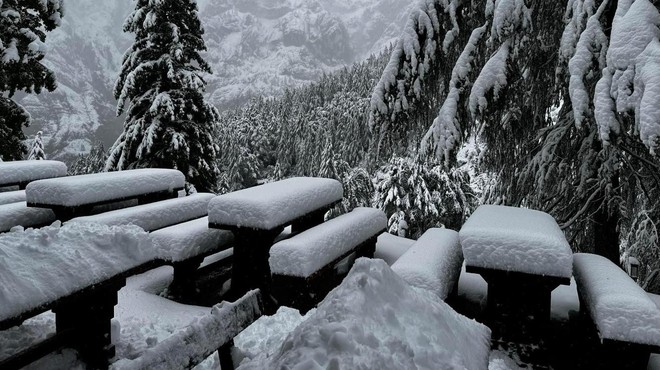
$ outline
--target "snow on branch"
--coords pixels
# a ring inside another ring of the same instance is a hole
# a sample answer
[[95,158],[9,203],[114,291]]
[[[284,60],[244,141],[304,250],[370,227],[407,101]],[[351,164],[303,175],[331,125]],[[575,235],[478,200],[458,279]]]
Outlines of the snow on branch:
[[422,140],[421,149],[422,153],[429,153],[430,150],[437,158],[444,157],[446,162],[448,159],[448,151],[452,150],[460,139],[460,129],[459,124],[456,119],[460,95],[466,78],[471,69],[475,51],[479,42],[487,29],[487,24],[473,30],[466,45],[454,66],[451,79],[449,86],[449,92],[439,111],[438,115]]
[[576,127],[581,127],[589,108],[589,95],[584,80],[588,73],[595,68],[593,59],[597,59],[599,64],[598,69],[602,69],[605,65],[605,57],[607,49],[607,37],[604,32],[601,24],[600,19],[607,6],[608,2],[607,0],[601,4],[596,13],[588,19],[585,29],[581,34],[578,42],[575,48],[575,53],[568,63],[570,76],[569,85],[569,92],[574,114]]
[[[607,67],[597,85],[594,101],[595,116],[601,138],[606,144],[611,141],[610,133],[619,134],[623,131],[639,135],[640,139],[654,155],[660,146],[660,108],[657,103],[660,99],[660,26],[660,12],[649,0],[618,1],[613,22],[610,41],[606,57]],[[619,113],[635,111],[635,128],[622,130],[616,120],[615,111]]]
[[474,118],[487,107],[486,93],[492,89],[495,98],[497,98],[501,89],[506,86],[507,82],[506,71],[511,41],[507,40],[502,44],[498,50],[486,63],[475,81],[469,97],[469,109]]

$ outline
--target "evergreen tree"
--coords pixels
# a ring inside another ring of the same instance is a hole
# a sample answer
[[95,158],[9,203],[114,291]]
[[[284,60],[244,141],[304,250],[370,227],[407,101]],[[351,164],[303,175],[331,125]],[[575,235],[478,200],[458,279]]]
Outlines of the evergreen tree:
[[33,142],[33,144],[28,157],[28,160],[44,160],[46,159],[44,151],[44,148],[42,140],[42,131],[38,131]]
[[[552,214],[567,233],[574,249],[595,251],[619,263],[619,231],[631,228],[642,203],[653,205],[650,214],[657,215],[660,186],[660,161],[655,153],[660,135],[660,118],[653,102],[659,99],[660,53],[660,3],[648,0],[604,1],[571,0],[564,2],[509,0],[487,0],[463,2],[451,0],[424,0],[413,14],[372,96],[370,122],[377,142],[371,146],[375,157],[383,147],[382,143],[397,140],[402,135],[432,161],[441,160],[451,167],[462,141],[474,134],[486,144],[481,169],[497,174],[497,182],[489,201],[544,210]],[[422,139],[416,129],[421,125],[429,128]],[[640,193],[649,202],[641,202],[636,198]]]
[[49,91],[53,91],[56,87],[54,73],[41,63],[46,51],[45,45],[46,33],[60,25],[63,13],[62,0],[2,0],[0,4],[0,143],[0,158],[7,160],[16,160],[23,157],[27,150],[22,142],[25,138],[21,128],[30,124],[30,116],[24,108],[11,99],[16,91],[23,91],[29,93],[40,93],[44,87]]
[[76,175],[96,173],[103,172],[107,158],[107,153],[102,142],[95,143],[88,154],[79,156],[73,164],[69,166],[68,173],[70,175]]
[[216,159],[220,148],[213,141],[212,133],[220,118],[217,110],[205,101],[203,95],[206,83],[202,77],[202,73],[212,73],[209,65],[199,54],[207,48],[202,38],[203,30],[198,17],[196,1],[192,0],[138,0],[135,9],[124,25],[124,31],[135,33],[135,41],[124,56],[122,68],[114,90],[114,95],[118,101],[117,114],[126,113],[124,130],[111,149],[106,165],[108,170],[148,167],[162,167],[179,169],[187,176],[187,180],[200,191],[211,191],[217,187],[218,171]]

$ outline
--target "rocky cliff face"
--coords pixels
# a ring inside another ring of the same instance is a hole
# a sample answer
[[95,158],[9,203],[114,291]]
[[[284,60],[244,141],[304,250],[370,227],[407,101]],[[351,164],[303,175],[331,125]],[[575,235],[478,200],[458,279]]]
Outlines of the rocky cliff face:
[[[276,95],[286,89],[313,81],[323,74],[364,59],[373,53],[379,52],[397,37],[405,21],[408,0],[199,0],[200,15],[206,31],[207,57],[215,73],[207,78],[209,83],[207,91],[210,100],[221,109],[241,103],[256,95]],[[123,21],[135,4],[130,0],[99,1],[95,0],[67,0],[63,26],[48,35],[47,44],[49,48],[45,63],[56,72],[59,87],[55,92],[32,96],[18,96],[20,101],[33,116],[33,125],[25,131],[30,138],[39,130],[43,130],[47,153],[50,158],[66,158],[89,151],[92,141],[99,140],[110,146],[122,129],[123,117],[115,117],[115,101],[111,93],[123,54],[132,41],[132,35],[121,32]]]

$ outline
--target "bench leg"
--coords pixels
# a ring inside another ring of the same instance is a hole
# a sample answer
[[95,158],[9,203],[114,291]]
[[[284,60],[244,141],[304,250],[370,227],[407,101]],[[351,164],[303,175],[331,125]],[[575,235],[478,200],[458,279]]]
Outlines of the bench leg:
[[102,287],[82,297],[75,299],[60,306],[54,311],[56,315],[56,332],[61,333],[71,330],[74,332],[73,347],[78,350],[80,355],[90,368],[99,369],[108,369],[109,361],[115,354],[115,348],[111,341],[111,320],[114,316],[114,308],[118,300],[118,292],[125,284],[125,279],[121,279],[121,281],[111,285]]
[[218,350],[219,359],[220,365],[222,370],[232,370],[236,367],[234,367],[233,359],[231,354],[231,350],[234,345],[233,339],[228,342],[220,347]]
[[175,298],[182,301],[193,299],[195,298],[198,292],[196,284],[196,273],[204,258],[193,258],[188,260],[174,263],[173,266],[173,280],[169,288],[169,293]]
[[276,236],[281,233],[281,229],[266,231],[250,229],[239,229],[233,231],[235,238],[235,245],[233,255],[232,277],[230,298],[234,299],[238,299],[250,290],[255,289],[260,289],[264,298],[265,314],[273,314],[277,308],[277,303],[273,297],[272,292],[272,280],[269,262],[269,251]]

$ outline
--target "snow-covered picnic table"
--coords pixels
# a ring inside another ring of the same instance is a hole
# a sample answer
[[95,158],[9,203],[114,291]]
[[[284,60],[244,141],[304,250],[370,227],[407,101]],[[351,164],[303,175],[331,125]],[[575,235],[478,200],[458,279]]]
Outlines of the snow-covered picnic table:
[[63,162],[48,160],[23,160],[17,161],[0,162],[0,187],[4,187],[17,186],[21,189],[25,189],[28,183],[36,180],[66,176],[67,172],[67,167]]
[[490,313],[497,317],[511,316],[517,318],[531,317],[544,321],[549,319],[551,292],[560,284],[569,285],[572,272],[572,251],[563,233],[553,218],[544,212],[507,206],[484,205],[477,209],[460,230],[459,236],[465,259],[466,271],[480,274],[488,282],[488,308]]
[[232,274],[232,295],[240,296],[251,289],[260,288],[267,300],[270,293],[271,275],[269,264],[269,250],[277,236],[281,233],[285,226],[291,225],[294,232],[302,231],[323,222],[324,214],[343,198],[343,189],[341,183],[333,179],[319,178],[291,178],[218,196],[209,202],[209,227],[230,230],[234,233],[235,241]]
[[52,209],[61,221],[65,221],[77,216],[83,216],[89,214],[95,206],[135,199],[141,204],[176,197],[179,190],[183,189],[185,182],[185,177],[180,171],[169,169],[136,169],[114,172],[110,172],[40,180],[31,182],[26,188],[26,199],[28,206]]

